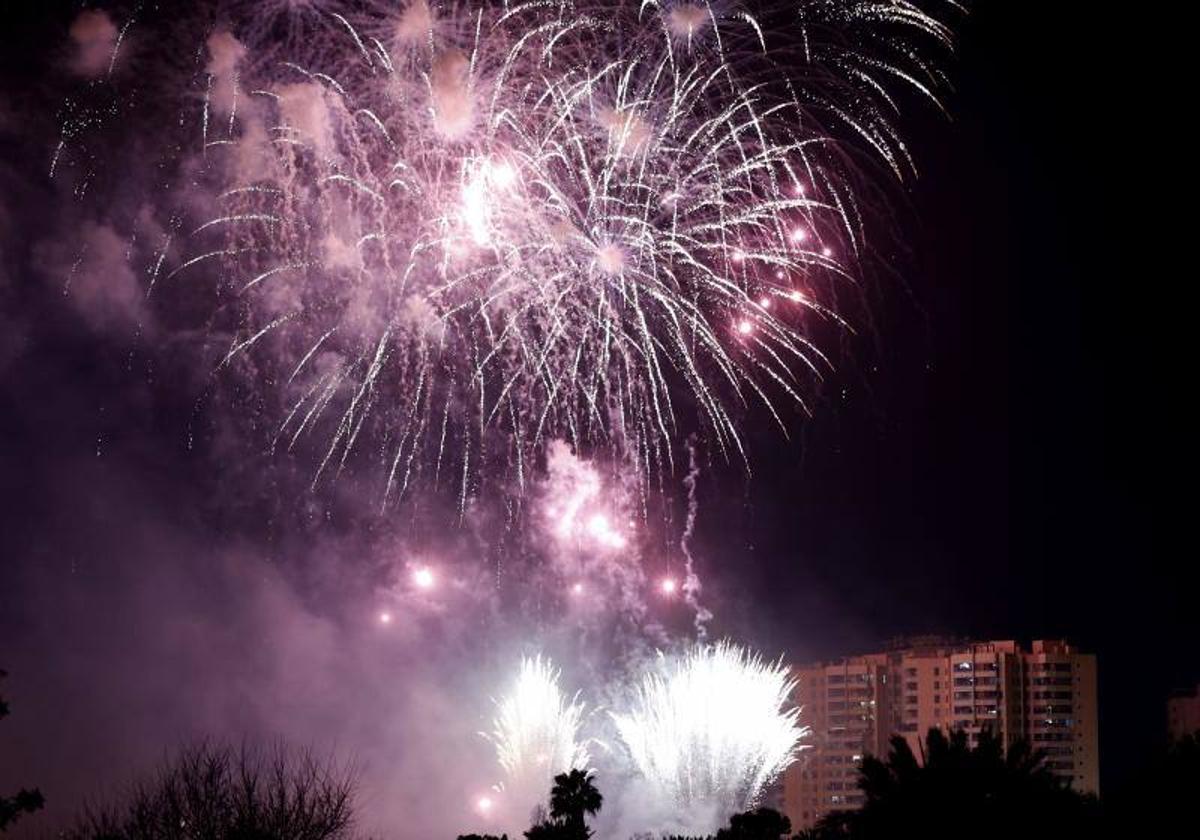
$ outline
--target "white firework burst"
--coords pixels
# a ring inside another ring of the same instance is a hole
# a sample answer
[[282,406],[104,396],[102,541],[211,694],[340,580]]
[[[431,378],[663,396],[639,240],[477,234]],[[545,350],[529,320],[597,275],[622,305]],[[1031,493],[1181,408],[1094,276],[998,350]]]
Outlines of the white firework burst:
[[644,676],[628,711],[611,715],[636,770],[662,805],[685,812],[702,806],[715,811],[719,818],[753,807],[764,788],[796,759],[807,731],[797,723],[799,710],[789,703],[795,684],[782,662],[771,663],[730,642],[697,646],[677,660],[661,657],[657,668]]
[[587,707],[577,698],[565,696],[559,686],[559,672],[547,658],[537,657],[523,659],[512,687],[498,703],[492,732],[487,736],[494,746],[504,777],[501,787],[507,814],[518,822],[526,818],[535,807],[547,800],[555,776],[573,769],[587,769],[591,760],[587,743],[580,734]]

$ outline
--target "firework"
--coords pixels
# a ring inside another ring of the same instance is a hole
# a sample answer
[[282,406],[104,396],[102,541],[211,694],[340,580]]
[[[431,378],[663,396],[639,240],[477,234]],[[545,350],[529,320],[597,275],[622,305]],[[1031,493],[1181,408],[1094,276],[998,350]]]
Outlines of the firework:
[[754,806],[763,789],[795,759],[806,731],[797,724],[798,710],[788,703],[794,684],[781,662],[770,663],[729,642],[697,646],[676,662],[661,658],[658,668],[644,677],[628,712],[613,714],[613,721],[635,767],[661,804],[684,813],[700,808],[715,809],[719,817]]
[[576,698],[566,698],[559,687],[559,672],[549,661],[539,657],[522,659],[519,673],[509,693],[499,701],[490,738],[505,778],[501,786],[507,816],[516,824],[528,817],[533,808],[546,801],[555,775],[574,769],[587,769],[590,759],[587,743],[580,734],[586,707]]
[[[899,85],[934,98],[943,78],[928,56],[950,48],[951,33],[937,17],[904,0],[799,0],[783,5],[635,0],[363,3],[271,1],[221,3],[191,50],[202,63],[178,95],[184,115],[174,122],[196,133],[170,144],[191,195],[173,220],[152,278],[217,282],[225,316],[212,319],[232,335],[222,367],[251,355],[258,389],[273,383],[280,401],[279,445],[320,439],[318,475],[339,471],[364,440],[374,440],[386,473],[386,496],[403,494],[414,479],[448,477],[465,499],[474,473],[498,459],[521,481],[550,438],[608,451],[650,473],[673,460],[672,440],[695,425],[721,453],[743,453],[738,420],[749,403],[760,403],[786,429],[786,404],[803,405],[807,388],[828,364],[811,337],[812,320],[837,320],[833,291],[857,273],[863,237],[870,155],[901,177],[912,167],[893,121]],[[90,12],[76,33],[89,71],[99,73],[116,28]],[[80,126],[64,128],[64,144],[84,131]]]

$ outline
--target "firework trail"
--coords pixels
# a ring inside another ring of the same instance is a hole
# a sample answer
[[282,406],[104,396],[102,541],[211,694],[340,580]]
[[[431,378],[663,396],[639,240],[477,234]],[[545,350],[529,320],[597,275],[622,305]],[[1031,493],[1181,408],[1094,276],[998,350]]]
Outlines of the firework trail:
[[574,769],[587,769],[590,762],[588,747],[580,734],[586,707],[576,698],[566,698],[559,687],[559,672],[549,661],[539,657],[523,659],[514,685],[498,704],[492,732],[488,737],[495,747],[498,761],[505,775],[501,788],[507,818],[518,824],[527,819],[533,808],[547,800],[555,775]]
[[685,575],[682,589],[686,601],[695,614],[694,623],[697,641],[704,643],[707,639],[707,623],[713,619],[713,613],[700,602],[702,586],[699,576],[696,572],[690,542],[694,534],[696,520],[699,510],[699,501],[697,495],[697,483],[700,473],[694,436],[687,439],[688,472],[683,481],[687,494],[687,506],[685,523],[679,544],[685,563]]
[[[905,0],[801,0],[779,5],[638,0],[362,3],[242,0],[202,5],[175,28],[198,33],[190,46],[94,11],[76,34],[84,68],[116,88],[142,72],[158,117],[173,94],[180,117],[153,124],[175,162],[157,165],[156,184],[174,171],[179,184],[161,200],[180,200],[150,280],[215,287],[215,325],[231,336],[220,366],[249,370],[253,388],[278,400],[277,446],[319,441],[317,478],[345,470],[361,449],[383,463],[385,499],[400,497],[419,479],[456,488],[461,505],[494,463],[522,487],[549,439],[566,439],[577,451],[607,451],[646,477],[674,463],[675,445],[692,428],[725,457],[744,458],[738,418],[757,402],[786,430],[789,405],[803,408],[806,391],[828,363],[810,336],[816,321],[837,321],[834,291],[855,277],[862,256],[872,168],[904,176],[913,166],[894,121],[900,87],[934,98],[944,79],[930,58],[951,48],[951,33],[938,17]],[[65,124],[55,163],[86,143],[101,115],[139,98],[114,95]],[[116,52],[127,28],[137,48]]]
[[697,645],[676,662],[661,658],[658,669],[645,675],[633,698],[631,710],[611,716],[634,766],[662,805],[681,814],[701,807],[716,808],[719,819],[753,806],[766,785],[773,781],[796,757],[806,730],[797,724],[798,710],[788,703],[794,684],[782,662],[770,663],[740,647],[725,641],[712,645]]

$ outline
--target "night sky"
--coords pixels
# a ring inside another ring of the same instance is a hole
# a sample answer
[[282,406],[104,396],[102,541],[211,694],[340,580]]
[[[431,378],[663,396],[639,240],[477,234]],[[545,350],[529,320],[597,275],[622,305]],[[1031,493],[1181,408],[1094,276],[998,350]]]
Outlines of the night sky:
[[[1132,24],[1081,17],[1057,3],[980,2],[963,25],[947,119],[928,108],[909,108],[906,134],[922,175],[896,203],[896,235],[870,285],[870,319],[842,343],[837,368],[789,442],[769,423],[752,417],[753,474],[715,467],[701,474],[699,527],[692,544],[721,631],[797,661],[868,652],[895,636],[924,633],[1019,640],[1064,637],[1099,657],[1102,789],[1120,785],[1164,736],[1166,694],[1200,680],[1200,622],[1188,584],[1194,551],[1164,537],[1166,475],[1187,475],[1166,394],[1189,381],[1166,372],[1183,354],[1162,336],[1187,273],[1156,248],[1170,240],[1146,190],[1157,189],[1156,101],[1136,96],[1141,60],[1113,44],[1137,41]],[[410,648],[399,650],[347,625],[387,574],[378,553],[388,540],[388,521],[343,521],[326,514],[343,500],[308,496],[289,471],[261,452],[222,464],[229,443],[208,424],[194,437],[197,383],[180,370],[181,350],[163,339],[152,352],[84,322],[48,276],[46,243],[62,235],[45,169],[55,109],[36,107],[56,38],[70,12],[12,18],[0,63],[0,657],[13,716],[0,724],[0,790],[37,783],[55,805],[124,778],[195,732],[310,735],[333,730],[343,745],[373,739],[387,726],[344,722],[347,696],[363,721],[386,717],[395,700],[389,675],[430,674]],[[449,676],[426,693],[415,676],[405,689],[404,709],[430,709],[468,684]],[[437,651],[465,648],[470,633],[439,631]],[[385,776],[401,789],[423,777],[407,766]],[[478,725],[473,721],[453,741],[467,744]]]

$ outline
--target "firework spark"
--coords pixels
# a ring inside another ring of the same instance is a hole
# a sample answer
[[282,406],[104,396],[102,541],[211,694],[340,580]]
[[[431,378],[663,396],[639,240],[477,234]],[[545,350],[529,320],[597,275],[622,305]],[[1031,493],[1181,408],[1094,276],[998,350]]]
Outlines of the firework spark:
[[716,808],[721,817],[753,806],[764,788],[796,758],[806,730],[797,724],[798,710],[788,703],[794,684],[781,662],[769,663],[728,641],[712,645],[697,645],[677,662],[661,658],[658,669],[644,676],[629,711],[611,716],[633,763],[661,803],[674,809]]
[[[812,319],[837,321],[833,291],[857,274],[869,204],[862,159],[872,155],[900,178],[913,168],[894,121],[897,86],[934,98],[944,79],[932,60],[953,45],[942,20],[907,0],[800,0],[782,5],[618,0],[444,3],[234,2],[214,18],[197,14],[199,67],[178,93],[181,126],[197,135],[170,143],[190,194],[160,255],[163,277],[218,279],[232,337],[222,367],[253,354],[259,383],[280,383],[279,444],[321,439],[317,476],[341,470],[366,439],[378,440],[389,499],[417,481],[449,475],[464,500],[474,474],[499,459],[521,482],[549,439],[567,439],[577,450],[605,448],[649,475],[671,462],[679,433],[699,424],[708,446],[744,458],[739,419],[748,404],[760,403],[786,429],[786,404],[803,406],[807,388],[828,364],[811,337]],[[102,55],[116,30],[89,11],[86,50]],[[83,118],[64,129],[64,144],[85,133]]]

